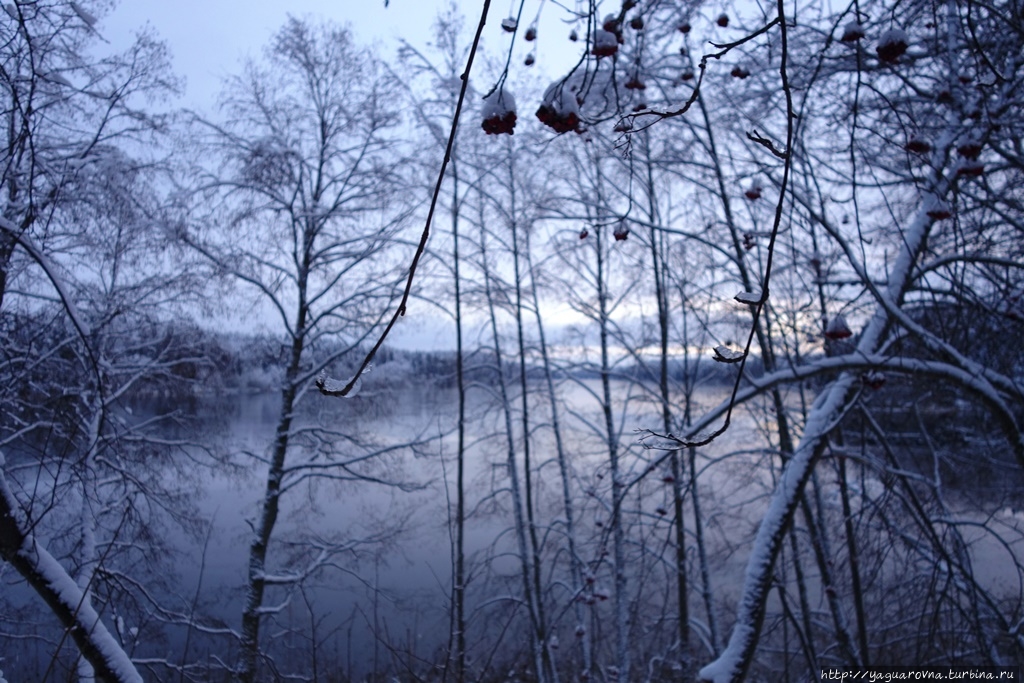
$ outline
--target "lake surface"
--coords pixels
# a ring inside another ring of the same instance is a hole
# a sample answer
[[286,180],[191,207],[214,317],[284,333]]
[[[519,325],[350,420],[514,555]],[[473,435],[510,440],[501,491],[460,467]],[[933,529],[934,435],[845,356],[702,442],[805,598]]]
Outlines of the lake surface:
[[[423,670],[424,662],[443,663],[449,630],[452,554],[449,509],[454,509],[456,393],[452,390],[411,382],[399,392],[366,391],[350,401],[308,395],[296,418],[296,451],[289,457],[328,457],[331,452],[352,455],[409,442],[417,443],[353,467],[376,481],[308,481],[286,493],[267,562],[268,574],[299,570],[310,558],[309,543],[347,542],[352,546],[296,589],[270,588],[264,604],[275,609],[262,625],[267,647],[282,671],[310,672],[314,656],[321,680],[364,680],[371,672]],[[176,406],[198,419],[199,428],[168,430],[166,437],[188,437],[210,448],[188,450],[189,461],[169,474],[168,486],[184,490],[202,524],[195,534],[164,526],[167,556],[159,559],[167,583],[154,591],[163,606],[213,629],[238,629],[245,591],[251,529],[266,487],[266,458],[280,416],[277,394],[249,394],[168,406],[156,401],[133,407],[138,420]],[[467,400],[467,609],[472,652],[480,657],[498,647],[512,659],[526,646],[505,631],[523,589],[510,503],[504,418],[493,387],[476,387]],[[728,435],[701,451],[697,460],[716,599],[730,602],[738,595],[749,544],[779,468],[776,453],[762,445],[773,437],[760,409],[737,411]],[[610,483],[596,381],[566,382],[561,389],[563,434],[570,457],[571,489],[583,558],[596,575],[595,591],[610,592],[612,581],[607,553]],[[665,619],[670,593],[671,485],[665,482],[666,466],[659,463],[645,480],[629,489],[623,509],[636,562],[630,578],[638,621]],[[541,532],[550,602],[560,609],[551,619],[563,642],[571,643],[577,623],[565,582],[564,508],[546,397],[539,391],[531,401],[531,459],[538,527]],[[237,656],[234,639],[125,614],[121,622],[106,615],[125,635],[140,627],[142,635],[125,643],[136,658],[232,664]],[[615,382],[615,416],[626,479],[648,470],[663,453],[642,448],[636,429],[659,428],[658,407],[634,385]],[[998,569],[1009,566],[1004,545],[982,532],[969,534],[980,580],[1012,590],[1018,574]],[[0,666],[11,680],[36,680],[53,647],[40,642],[13,641],[14,646]],[[1019,540],[1024,527],[1021,514],[1008,507],[995,513],[995,520]],[[588,605],[591,628],[611,633],[609,605]],[[698,571],[691,547],[690,572],[693,619],[701,623]],[[721,401],[725,390],[713,388],[696,393],[694,414]],[[836,486],[823,477],[824,504],[830,516],[841,513]],[[34,597],[16,586],[7,591],[7,603],[31,607]],[[514,425],[519,474],[523,476],[519,401],[515,399]],[[882,485],[869,475],[852,488],[874,496]],[[45,612],[32,632],[53,634]],[[152,666],[151,680],[166,680],[168,668]],[[812,574],[809,588],[821,588]]]
[[[395,452],[369,471],[377,478],[408,483],[415,491],[366,482],[317,482],[284,495],[275,540],[291,540],[303,537],[357,539],[394,530],[382,543],[362,545],[340,559],[341,570],[326,570],[309,582],[306,598],[297,592],[268,591],[266,605],[286,604],[265,630],[296,628],[295,642],[308,638],[314,620],[326,665],[343,668],[357,680],[393,664],[393,649],[400,646],[406,657],[438,660],[448,641],[453,537],[449,531],[448,502],[454,499],[457,397],[454,390],[412,386],[407,391],[375,395],[371,389],[355,399],[342,401],[309,396],[299,425],[318,424],[381,444],[424,441],[417,449]],[[197,539],[182,537],[179,570],[185,595],[191,595],[198,583],[204,615],[238,628],[248,563],[249,521],[254,519],[265,487],[265,466],[242,453],[264,455],[273,439],[280,401],[273,393],[231,398],[226,414],[210,422],[213,435],[234,468],[210,468],[194,493],[202,517],[213,522],[200,578],[198,558],[203,554]],[[468,611],[494,599],[518,598],[521,582],[509,494],[504,418],[494,388],[479,387],[468,396],[466,480],[467,492],[466,563],[481,592],[467,595]],[[562,387],[562,397],[568,410],[561,418],[572,465],[577,524],[585,537],[605,534],[608,511],[586,492],[608,488],[606,447],[599,433],[602,416],[593,394],[600,386],[594,380]],[[549,428],[548,400],[540,394],[532,400],[532,460],[538,522],[546,528],[564,518],[553,436]],[[636,429],[658,426],[653,405],[619,382],[614,389],[619,403],[615,418],[627,468],[638,474],[653,454],[638,446]],[[670,487],[656,478],[650,487],[636,489],[636,512],[657,516],[656,508],[671,509]],[[280,543],[271,547],[268,573],[286,568],[289,549]],[[724,471],[715,486],[732,498],[750,482],[729,478]],[[518,399],[513,399],[519,473],[522,479],[521,421]],[[752,441],[753,422],[739,417],[732,438]],[[716,389],[701,396],[707,406],[719,402],[722,392]],[[667,521],[653,522],[667,532]]]

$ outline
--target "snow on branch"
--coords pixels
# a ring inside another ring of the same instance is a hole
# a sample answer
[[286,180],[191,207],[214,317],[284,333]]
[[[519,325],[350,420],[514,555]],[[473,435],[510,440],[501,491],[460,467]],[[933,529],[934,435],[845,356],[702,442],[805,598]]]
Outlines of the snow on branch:
[[[176,611],[169,609],[158,600],[146,586],[135,578],[122,572],[103,567],[101,571],[106,575],[128,585],[146,600],[148,604],[154,608],[153,617],[165,623],[185,626],[191,629],[209,635],[228,636],[237,641],[241,641],[241,635],[235,630],[218,620],[204,622],[196,619],[194,615]],[[148,661],[133,658],[133,662],[140,665],[145,665]]]
[[758,292],[742,291],[735,295],[734,299],[741,303],[749,305],[760,305],[763,301],[764,297],[762,292]]
[[[131,660],[102,622],[99,615],[86,598],[82,590],[62,566],[37,540],[28,530],[19,505],[3,473],[0,469],[0,556],[18,572],[47,604],[71,635],[83,656],[94,669],[97,679],[117,683],[142,683],[142,678]],[[0,452],[0,468],[5,464]]]
[[10,234],[13,239],[21,246],[42,269],[55,288],[61,301],[73,323],[83,340],[87,341],[91,334],[91,329],[76,307],[56,270],[46,257],[31,241],[16,224],[0,216],[0,229]]
[[[1024,468],[1024,437],[1009,402],[1017,397],[1015,393],[1002,390],[985,377],[943,361],[855,353],[824,358],[757,377],[746,377],[748,385],[739,390],[734,398],[726,399],[714,408],[707,411],[684,432],[665,435],[645,432],[643,438],[649,448],[666,451],[677,450],[705,439],[712,424],[728,412],[730,405],[740,405],[781,385],[810,379],[824,374],[847,371],[862,371],[861,381],[869,386],[880,370],[941,378],[954,383],[983,400],[1001,421],[1005,435],[1017,455],[1019,464]],[[656,443],[647,440],[657,439]]]
[[[868,288],[881,308],[904,328],[916,336],[928,348],[939,355],[953,359],[963,369],[975,375],[984,376],[988,381],[1004,390],[1024,397],[1024,387],[1009,377],[1000,374],[963,354],[952,345],[930,332],[902,309],[891,292],[884,291],[872,282],[868,275],[866,267],[857,259],[852,246],[828,221],[820,221],[847,256],[848,260],[860,279]],[[920,205],[916,225],[932,218],[927,209],[935,203],[934,195],[926,195]],[[948,181],[941,179],[938,186],[944,191],[948,189]]]
[[363,383],[362,375],[369,373],[373,368],[373,364],[367,364],[363,370],[347,380],[341,381],[330,378],[325,371],[322,370],[315,383],[321,394],[336,397],[352,398],[360,393]]
[[[825,388],[808,415],[802,439],[794,454],[786,463],[767,510],[762,519],[747,566],[736,622],[725,650],[713,661],[699,671],[700,680],[715,683],[733,683],[744,678],[758,644],[775,562],[807,481],[827,443],[827,435],[857,392],[856,376],[850,372],[845,372]],[[915,268],[935,220],[926,214],[932,200],[922,203],[903,234],[902,246],[890,272],[887,287],[877,293],[875,312],[858,340],[856,353],[867,356],[875,353],[898,310],[897,305],[913,281]],[[944,157],[948,152],[956,131],[948,130],[933,155],[934,164],[925,183],[925,195],[942,198],[951,185],[942,173]],[[1019,459],[1024,460],[1024,448],[1017,425],[1005,421]],[[991,388],[989,378],[975,375],[967,381],[970,386],[980,389]]]
[[855,386],[852,373],[844,373],[815,404],[806,424],[804,437],[795,453],[787,462],[760,526],[746,568],[743,592],[735,625],[726,648],[717,659],[701,669],[699,673],[700,680],[716,683],[730,683],[742,679],[756,648],[765,612],[765,603],[773,575],[774,564],[804,487],[811,474],[815,462],[827,443],[825,437],[834,425],[833,418],[840,413]]
[[741,351],[735,351],[724,345],[719,345],[714,348],[714,355],[713,357],[715,361],[725,363],[735,363],[740,362],[747,355]]

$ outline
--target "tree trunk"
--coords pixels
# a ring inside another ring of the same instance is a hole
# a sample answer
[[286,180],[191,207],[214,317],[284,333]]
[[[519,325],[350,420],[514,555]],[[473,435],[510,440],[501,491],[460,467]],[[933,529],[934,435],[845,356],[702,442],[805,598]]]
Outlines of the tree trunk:
[[493,339],[499,388],[505,425],[507,449],[506,464],[510,483],[516,539],[520,558],[524,595],[530,619],[530,644],[539,683],[546,683],[544,659],[544,626],[540,621],[537,603],[540,597],[534,594],[533,573],[533,560],[530,552],[529,535],[523,509],[523,496],[518,472],[512,412],[504,370],[504,362],[497,323],[497,315],[491,283],[491,276],[487,265],[486,244],[486,231],[481,220],[481,245],[485,291]]
[[538,339],[547,391],[549,397],[553,435],[554,435],[563,502],[563,508],[566,518],[566,534],[570,560],[574,615],[576,619],[576,633],[580,648],[582,667],[581,676],[590,677],[592,668],[591,635],[585,624],[585,611],[578,598],[583,592],[583,563],[579,554],[575,525],[575,513],[570,485],[570,468],[561,430],[558,403],[554,385],[553,376],[540,309],[529,238],[529,232],[525,234],[525,252],[530,280],[531,299],[538,331]]
[[531,465],[531,445],[529,419],[529,400],[526,360],[526,350],[522,312],[523,303],[520,264],[521,255],[519,245],[514,166],[514,149],[509,145],[509,157],[510,229],[512,241],[515,299],[515,314],[519,355],[521,407],[526,515],[532,561],[532,580],[537,612],[538,639],[540,643],[544,679],[557,683],[557,676],[551,658],[544,608],[540,551],[535,518]]
[[299,300],[290,358],[282,391],[282,401],[260,515],[250,547],[248,583],[242,617],[242,635],[238,677],[242,683],[254,683],[257,677],[260,648],[259,636],[266,583],[265,579],[268,548],[279,513],[281,485],[284,473],[298,388],[297,384],[304,347],[308,311],[305,301],[306,283],[308,275],[310,244],[306,247],[303,264],[298,281]]

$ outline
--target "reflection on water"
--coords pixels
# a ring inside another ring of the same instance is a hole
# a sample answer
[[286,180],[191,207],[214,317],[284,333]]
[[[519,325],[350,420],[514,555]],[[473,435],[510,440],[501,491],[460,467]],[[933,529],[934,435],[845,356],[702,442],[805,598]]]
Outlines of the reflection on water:
[[[284,639],[286,651],[308,638],[314,621],[324,655],[347,667],[357,679],[390,656],[374,634],[415,638],[426,652],[440,646],[448,628],[444,601],[449,589],[450,553],[446,524],[442,456],[450,460],[449,441],[439,438],[453,428],[454,392],[413,386],[408,391],[384,395],[366,391],[353,400],[339,401],[312,396],[293,425],[295,448],[289,459],[316,458],[312,451],[324,450],[324,460],[332,456],[324,441],[337,440],[335,457],[350,456],[396,444],[417,443],[417,447],[388,453],[369,467],[355,467],[339,473],[345,477],[358,470],[376,481],[308,480],[285,493],[268,560],[267,574],[297,572],[312,558],[302,544],[340,542],[349,546],[330,567],[314,575],[301,590],[270,588],[264,604],[278,608],[264,632],[296,630]],[[207,413],[207,422],[215,431],[219,450],[231,467],[212,467],[196,492],[196,506],[212,524],[204,564],[195,561],[201,550],[194,539],[180,538],[182,585],[198,586],[202,566],[201,601],[204,615],[234,626],[240,617],[248,566],[248,544],[265,486],[266,466],[260,459],[268,456],[280,414],[280,399],[271,394],[240,396],[221,406],[222,414]],[[315,427],[332,432],[307,432]]]
[[[383,450],[384,454],[331,473],[335,478],[297,480],[289,474],[266,570],[271,575],[299,572],[324,548],[339,542],[346,547],[300,584],[267,589],[264,648],[284,671],[308,671],[314,655],[325,680],[365,679],[371,672],[423,670],[422,661],[441,662],[448,639],[452,557],[449,504],[454,499],[456,396],[454,390],[411,383],[397,392],[366,390],[353,400],[334,400],[308,394],[294,418],[289,462],[325,463]],[[162,438],[187,440],[163,475],[169,488],[183,489],[202,523],[197,534],[169,524],[161,528],[168,555],[137,571],[166,612],[159,614],[142,600],[130,614],[107,614],[134,657],[183,662],[234,663],[238,642],[224,631],[238,630],[245,591],[252,526],[264,494],[268,457],[280,416],[280,398],[273,393],[184,400],[154,400],[132,406],[130,419],[142,422],[173,410],[183,419],[164,423]],[[468,603],[469,627],[481,648],[493,648],[516,612],[522,585],[510,505],[504,420],[493,389],[478,386],[470,395],[466,458]],[[778,474],[779,451],[763,445],[774,441],[768,402],[737,411],[728,435],[700,451],[697,461],[715,599],[729,603],[737,597],[751,539]],[[623,510],[637,562],[629,584],[638,618],[665,612],[668,580],[656,578],[670,552],[672,487],[661,452],[642,449],[635,429],[660,425],[660,406],[634,384],[615,384],[615,414],[626,482],[644,473],[656,473],[629,487]],[[562,424],[569,451],[570,482],[582,557],[597,577],[593,592],[609,593],[613,578],[607,554],[610,482],[596,380],[562,385]],[[531,401],[533,483],[551,603],[559,607],[553,622],[567,643],[575,637],[574,599],[566,582],[564,511],[547,399],[540,394]],[[999,567],[1013,565],[998,541],[980,532],[967,534],[982,580],[1012,587],[1016,572],[1002,578]],[[25,639],[1,666],[11,680],[35,680],[45,668],[52,646]],[[5,588],[7,606],[30,608],[10,615],[21,633],[53,634],[45,616],[36,627],[25,623],[45,611],[23,587]],[[824,466],[821,479],[823,515],[840,528],[842,511],[830,464]],[[880,480],[865,475],[850,485],[855,510],[888,495]],[[587,607],[594,633],[610,633],[611,606],[600,603]],[[696,393],[694,414],[721,402],[727,390],[713,387]],[[814,595],[824,590],[813,570],[807,576],[807,589]],[[694,608],[699,615],[698,571],[691,569]],[[510,635],[509,658],[519,656],[526,645]],[[54,539],[67,556],[75,539]],[[151,680],[164,680],[168,667],[154,667]],[[662,616],[659,622],[671,646],[672,627]],[[695,524],[688,504],[684,523],[692,530]],[[515,434],[517,457],[522,458],[521,434]],[[192,613],[196,629],[180,625]],[[895,570],[882,562],[879,573]],[[1014,520],[1012,511],[996,518]]]

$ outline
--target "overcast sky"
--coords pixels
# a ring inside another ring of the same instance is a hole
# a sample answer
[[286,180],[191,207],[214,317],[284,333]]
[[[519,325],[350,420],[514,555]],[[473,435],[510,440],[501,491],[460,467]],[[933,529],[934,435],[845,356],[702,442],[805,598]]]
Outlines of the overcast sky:
[[[383,55],[393,55],[400,38],[421,46],[429,37],[429,28],[448,0],[393,0],[386,9],[383,0],[212,0],[122,0],[113,12],[102,18],[98,28],[102,36],[116,49],[127,47],[138,30],[149,24],[169,46],[175,73],[186,78],[186,94],[179,106],[209,110],[214,103],[224,77],[237,72],[246,57],[257,57],[273,35],[285,22],[288,15],[324,19],[350,25],[360,43],[381,42]],[[439,319],[435,311],[418,311],[422,315],[408,316],[396,330],[391,342],[399,346],[418,348],[446,348],[454,346],[453,332],[445,325],[425,322]],[[470,12],[478,9],[477,0],[463,3]]]
[[[257,57],[273,35],[285,22],[288,15],[329,20],[351,26],[358,42],[381,44],[381,56],[393,58],[399,40],[405,40],[422,49],[430,39],[435,18],[450,5],[451,0],[391,0],[387,9],[381,0],[121,0],[120,4],[100,21],[99,32],[115,48],[127,47],[138,29],[149,24],[170,47],[175,73],[186,78],[186,93],[181,105],[193,108],[209,109],[213,103],[225,76],[236,73],[245,57]],[[517,43],[514,63],[520,63],[527,52],[537,52],[537,64],[533,69],[543,73],[561,73],[579,58],[580,44],[567,40],[571,27],[565,23],[568,14],[553,3],[531,2],[524,7],[523,26],[532,25],[540,9],[539,36],[535,43]],[[509,36],[501,31],[500,23],[518,3],[509,0],[511,4],[493,1],[482,43],[505,50]],[[481,8],[481,0],[453,0],[466,18],[467,34],[474,28]]]
[[[170,48],[174,73],[187,79],[184,98],[173,105],[211,111],[224,77],[238,72],[245,57],[257,57],[289,15],[334,21],[351,27],[358,42],[380,44],[382,56],[392,58],[401,39],[422,49],[430,39],[435,18],[449,6],[450,0],[392,0],[386,9],[382,0],[136,0],[121,0],[120,4],[97,25],[100,35],[116,50],[128,47],[137,31],[148,24]],[[515,56],[518,63],[529,50],[537,50],[539,58],[536,70],[555,72],[578,59],[579,44],[568,41],[569,27],[564,24],[565,13],[550,5],[541,20],[538,42],[517,45]],[[396,346],[426,349],[454,348],[454,326],[447,323],[423,302],[411,304],[409,313],[388,340]],[[506,49],[509,37],[500,27],[501,20],[508,15],[511,6],[499,1],[492,4],[483,42]],[[474,27],[481,8],[480,0],[455,0],[466,18],[467,32]],[[550,3],[529,3],[522,20],[524,25],[532,24],[538,8]],[[566,309],[555,316],[556,324],[577,317]],[[254,318],[247,316],[250,327]]]
[[[385,54],[392,54],[396,38],[403,38],[421,46],[427,39],[434,19],[449,0],[391,0],[389,8],[384,8],[384,0],[205,0],[122,0],[112,13],[104,17],[99,27],[101,34],[116,47],[127,46],[134,32],[148,23],[171,48],[175,72],[187,78],[186,106],[206,108],[211,105],[225,75],[237,72],[241,61],[247,56],[257,56],[273,34],[285,23],[288,14],[327,19],[351,25],[357,38],[364,43],[379,41],[385,44]],[[472,0],[456,3],[466,6],[467,14],[478,10],[479,2]]]

